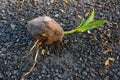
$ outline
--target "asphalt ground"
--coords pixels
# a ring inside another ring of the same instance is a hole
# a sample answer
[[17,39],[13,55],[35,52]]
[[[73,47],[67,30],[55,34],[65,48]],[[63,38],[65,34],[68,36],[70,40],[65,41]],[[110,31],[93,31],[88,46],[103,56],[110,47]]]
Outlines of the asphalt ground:
[[[27,72],[32,67],[34,55],[26,58],[24,60],[22,57],[28,54],[30,49],[34,43],[35,40],[30,36],[27,30],[26,26],[28,21],[39,16],[43,16],[45,15],[50,17],[56,20],[62,27],[65,31],[73,29],[80,23],[83,17],[86,18],[90,15],[89,13],[91,12],[93,7],[95,10],[95,20],[103,19],[107,19],[107,23],[99,28],[95,29],[82,33],[76,33],[69,35],[65,35],[63,41],[59,44],[49,46],[49,53],[51,54],[42,55],[40,51],[39,53],[38,62],[35,67],[33,71],[24,79],[27,80],[119,80],[120,78],[120,0],[1,0],[0,3],[0,79],[3,80],[20,80],[23,74]],[[41,52],[42,45],[40,48],[39,48]]]

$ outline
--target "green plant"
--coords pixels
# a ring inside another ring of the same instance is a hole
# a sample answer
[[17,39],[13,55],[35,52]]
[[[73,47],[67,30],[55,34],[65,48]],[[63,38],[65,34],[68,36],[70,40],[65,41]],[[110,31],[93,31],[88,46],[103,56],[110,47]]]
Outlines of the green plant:
[[87,20],[86,20],[83,18],[81,23],[74,29],[69,31],[64,31],[64,34],[68,35],[66,34],[71,34],[77,32],[84,32],[88,30],[90,30],[96,28],[97,28],[107,22],[106,20],[100,20],[94,21],[94,8],[91,13],[91,14]]

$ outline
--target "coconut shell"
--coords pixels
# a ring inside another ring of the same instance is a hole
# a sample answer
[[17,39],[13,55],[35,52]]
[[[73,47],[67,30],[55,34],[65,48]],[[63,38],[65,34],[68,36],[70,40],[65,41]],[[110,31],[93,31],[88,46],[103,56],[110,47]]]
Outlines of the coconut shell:
[[43,17],[38,17],[30,21],[28,21],[28,24],[27,29],[30,34],[36,39],[38,40],[38,39],[44,44],[52,44],[59,41],[62,41],[62,39],[64,35],[64,31],[60,25],[53,19],[49,17],[45,16]]

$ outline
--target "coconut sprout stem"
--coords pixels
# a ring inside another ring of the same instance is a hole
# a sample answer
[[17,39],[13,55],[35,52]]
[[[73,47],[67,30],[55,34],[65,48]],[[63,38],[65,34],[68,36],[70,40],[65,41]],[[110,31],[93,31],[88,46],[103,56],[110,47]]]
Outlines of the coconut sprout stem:
[[65,35],[74,33],[78,30],[75,29],[74,30],[66,31],[64,31],[64,33]]

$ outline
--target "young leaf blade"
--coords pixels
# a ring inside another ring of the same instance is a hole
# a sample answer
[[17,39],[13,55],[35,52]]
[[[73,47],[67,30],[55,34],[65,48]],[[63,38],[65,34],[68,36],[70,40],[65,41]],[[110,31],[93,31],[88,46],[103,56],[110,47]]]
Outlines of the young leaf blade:
[[98,27],[104,24],[105,22],[106,24],[106,20],[98,20],[98,21],[90,23],[84,26],[84,25],[77,30],[79,32],[85,32],[86,30],[90,30]]
[[79,26],[76,27],[77,30],[79,28],[84,24],[85,20],[83,17],[81,24],[80,22]]
[[83,26],[84,26],[92,22],[94,18],[94,9],[93,9],[90,16],[89,17],[84,23]]
[[100,27],[102,25],[108,21],[104,20],[98,20],[100,21],[96,21],[95,26],[92,26],[87,29],[89,30]]

